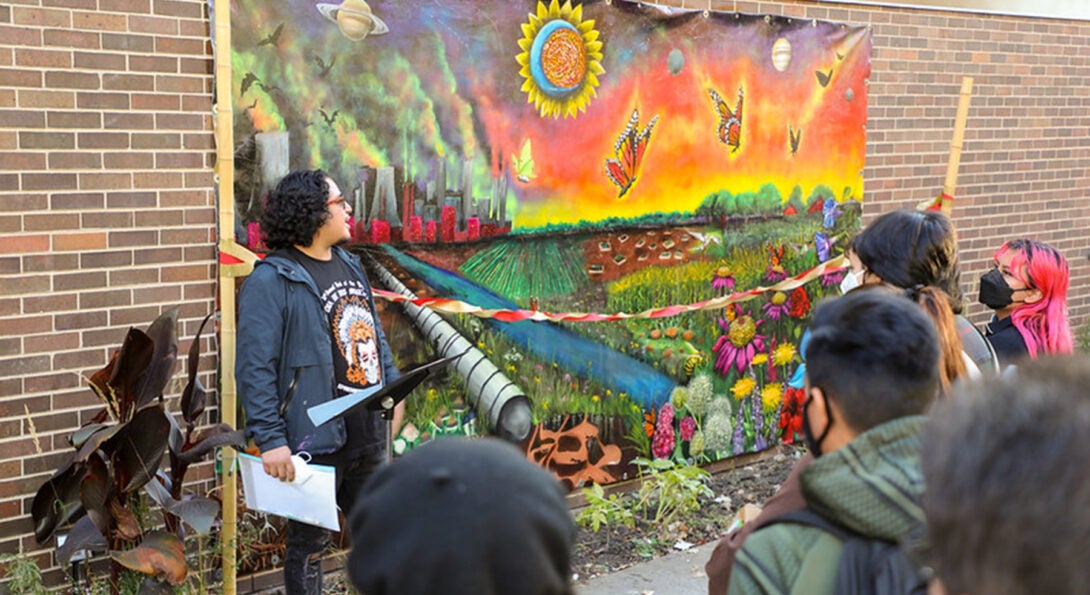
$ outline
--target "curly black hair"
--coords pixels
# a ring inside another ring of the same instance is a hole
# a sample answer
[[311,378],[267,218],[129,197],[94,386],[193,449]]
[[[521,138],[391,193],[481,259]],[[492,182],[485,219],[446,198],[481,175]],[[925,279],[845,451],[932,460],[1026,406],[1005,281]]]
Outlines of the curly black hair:
[[265,235],[265,242],[269,249],[274,250],[290,247],[295,245],[310,246],[316,231],[332,216],[327,207],[329,191],[328,176],[323,170],[296,170],[285,175],[269,195],[261,218],[261,227]]

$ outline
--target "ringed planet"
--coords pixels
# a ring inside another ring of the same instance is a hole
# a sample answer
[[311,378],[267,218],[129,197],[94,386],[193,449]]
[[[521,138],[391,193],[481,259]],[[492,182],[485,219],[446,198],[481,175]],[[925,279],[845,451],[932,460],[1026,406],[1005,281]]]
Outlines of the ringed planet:
[[358,41],[370,35],[381,35],[389,32],[387,25],[377,16],[373,14],[372,10],[365,0],[344,0],[341,4],[325,3],[320,3],[315,6],[326,20],[336,23],[341,33],[347,38],[354,41]]
[[790,42],[785,38],[781,37],[776,40],[772,47],[771,55],[772,63],[776,70],[780,72],[784,72],[790,64],[792,56],[792,48]]

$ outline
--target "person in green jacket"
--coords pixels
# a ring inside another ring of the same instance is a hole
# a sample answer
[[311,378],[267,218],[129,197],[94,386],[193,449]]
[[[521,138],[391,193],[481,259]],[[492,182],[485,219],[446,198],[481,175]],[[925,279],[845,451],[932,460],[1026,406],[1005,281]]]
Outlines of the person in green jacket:
[[[919,533],[924,523],[921,502],[923,483],[919,462],[920,431],[926,418],[922,416],[939,394],[939,338],[927,315],[899,291],[877,286],[860,289],[818,305],[810,325],[811,337],[807,349],[806,400],[802,428],[808,447],[817,459],[798,477],[807,507],[828,520],[864,537],[897,542]],[[797,523],[775,523],[750,534],[735,560],[729,587],[730,594],[773,593],[802,593],[820,595],[833,592],[843,542],[829,531]]]

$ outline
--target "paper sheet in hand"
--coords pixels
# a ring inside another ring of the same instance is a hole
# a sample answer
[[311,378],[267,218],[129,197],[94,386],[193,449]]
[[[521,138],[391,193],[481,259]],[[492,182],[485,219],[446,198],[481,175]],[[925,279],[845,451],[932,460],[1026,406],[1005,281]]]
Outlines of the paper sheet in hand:
[[337,531],[339,527],[336,498],[335,468],[327,466],[306,464],[297,456],[292,457],[296,474],[295,481],[289,483],[281,481],[265,473],[261,458],[246,454],[239,454],[238,458],[245,494],[245,504],[249,508]]

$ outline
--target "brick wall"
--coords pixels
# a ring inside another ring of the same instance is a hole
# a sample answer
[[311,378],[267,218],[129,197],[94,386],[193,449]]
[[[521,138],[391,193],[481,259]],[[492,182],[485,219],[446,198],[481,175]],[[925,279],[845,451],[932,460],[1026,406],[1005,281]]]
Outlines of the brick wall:
[[[144,328],[165,309],[180,305],[179,348],[185,350],[201,318],[215,307],[215,280],[212,103],[212,56],[207,9],[201,0],[17,0],[0,4],[0,554],[24,550],[46,568],[54,566],[50,554],[35,544],[28,514],[33,493],[67,454],[65,436],[100,408],[83,378],[105,365],[130,325]],[[215,357],[202,361],[206,386],[215,387]],[[32,415],[43,455],[38,454],[25,411]],[[168,389],[177,397],[179,379]]]
[[[211,113],[212,67],[207,8],[198,0],[20,0],[0,5],[0,553],[23,549],[49,568],[50,552],[35,545],[27,513],[34,491],[60,461],[64,436],[97,409],[81,376],[102,367],[130,324],[142,327],[168,306],[182,305],[181,338],[191,337],[200,318],[215,305],[215,210],[212,172],[213,144]],[[1026,234],[1055,244],[1072,264],[1071,319],[1076,328],[1090,321],[1090,174],[1090,23],[802,2],[715,2],[712,9],[873,25],[873,49],[865,181],[866,218],[933,197],[941,191],[962,75],[976,78],[953,217],[960,231],[965,288],[975,301],[975,278],[983,272],[993,250],[1007,238]],[[38,456],[23,409],[32,412],[44,456]],[[976,305],[970,311],[979,322],[983,310]],[[215,367],[210,356],[201,369]]]

